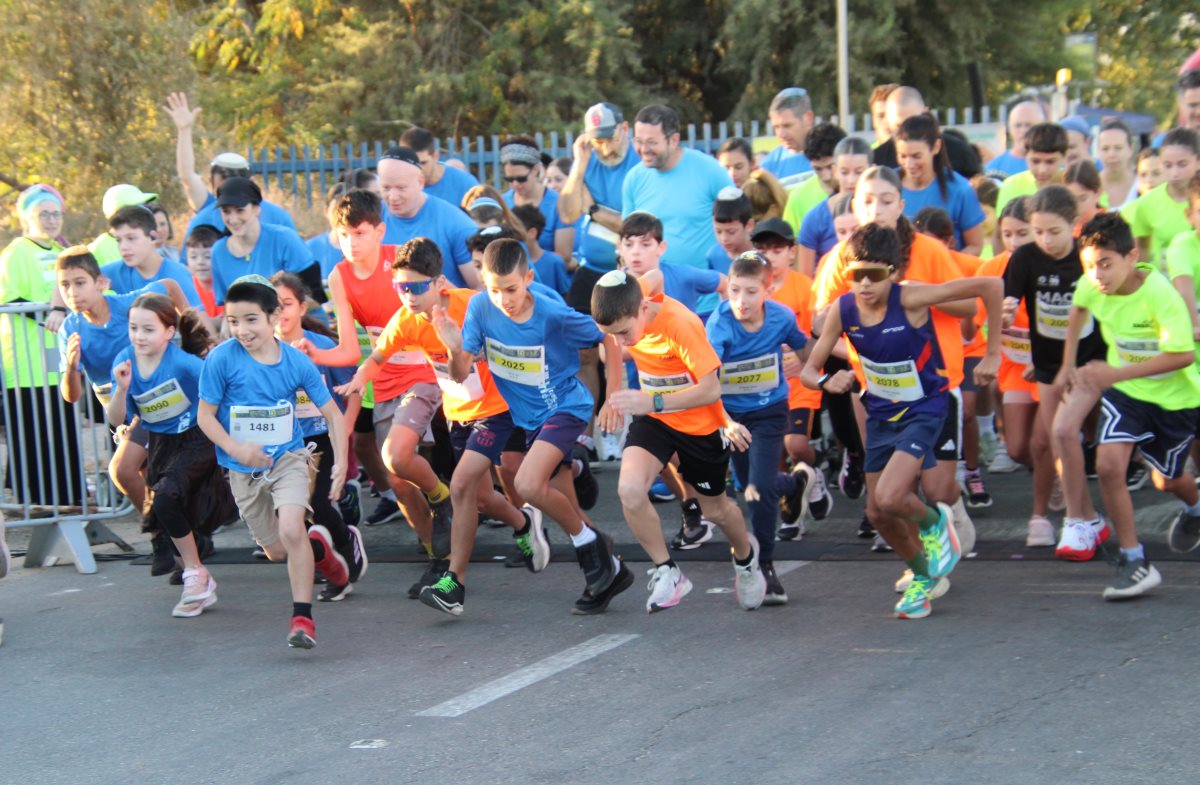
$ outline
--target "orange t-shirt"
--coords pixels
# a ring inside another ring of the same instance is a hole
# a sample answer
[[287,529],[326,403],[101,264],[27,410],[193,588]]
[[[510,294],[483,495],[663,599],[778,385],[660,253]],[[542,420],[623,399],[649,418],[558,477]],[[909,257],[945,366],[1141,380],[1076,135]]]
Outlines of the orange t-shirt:
[[[395,257],[396,245],[383,245],[381,249],[379,266],[367,279],[359,279],[350,261],[340,262],[336,267],[352,311],[352,318],[364,327],[373,342],[377,340],[384,327],[401,307],[400,299],[393,286],[390,266]],[[435,383],[434,375],[419,347],[406,346],[397,348],[374,382],[374,399],[378,404],[399,397],[417,383]]]
[[[1037,386],[1035,382],[1024,379],[1022,374],[1030,361],[1030,324],[1025,304],[1023,299],[1017,309],[1012,326],[1003,331],[1001,336],[1002,350],[1001,360],[998,376],[998,384],[1001,391],[1025,391],[1032,395],[1034,401],[1038,400]],[[1011,254],[1003,252],[991,259],[983,261],[978,270],[978,275],[1003,277]]]
[[224,315],[224,306],[215,304],[215,294],[211,287],[206,287],[200,279],[193,275],[193,283],[202,303],[205,313],[209,317],[219,317]]
[[[987,323],[987,316],[985,304],[981,298],[977,298],[977,312],[973,322],[976,327],[973,338],[969,341],[964,341],[964,358],[982,358],[986,353],[986,338],[981,327]],[[964,254],[955,250],[951,250],[951,254],[963,270],[965,276],[977,276],[982,262],[980,258]]]
[[[419,347],[424,353],[442,391],[443,408],[447,420],[454,422],[469,422],[486,418],[508,411],[509,407],[497,389],[485,361],[478,359],[467,379],[460,383],[453,381],[448,372],[449,355],[430,321],[403,306],[391,318],[379,336],[375,349],[387,355],[408,347]],[[464,323],[468,302],[478,292],[470,289],[448,289],[440,292],[449,297],[446,314],[461,328]]]
[[[649,302],[662,304],[659,313],[645,327],[645,331],[637,344],[627,349],[637,368],[641,389],[649,393],[658,392],[668,395],[672,392],[692,386],[701,378],[717,371],[722,364],[708,340],[703,324],[696,315],[676,300],[658,294],[649,298]],[[704,436],[723,428],[725,421],[724,409],[719,399],[711,404],[681,411],[649,414],[675,430],[689,435]]]
[[[964,272],[945,246],[935,239],[919,234],[915,234],[904,279],[920,283],[939,284],[964,277]],[[931,316],[944,362],[949,389],[958,388],[963,380],[963,345],[960,319],[933,307]],[[822,266],[815,285],[815,311],[820,311],[836,302],[841,295],[852,291],[851,280],[841,256],[841,242],[830,253],[830,257]]]
[[[811,338],[813,317],[813,281],[805,274],[789,269],[781,287],[771,295],[772,299],[786,306],[795,313],[798,328],[807,336]],[[798,378],[788,378],[789,389],[788,404],[790,410],[803,409],[820,409],[822,396],[821,391],[811,390],[803,385]],[[792,352],[791,347],[785,347],[785,352]]]

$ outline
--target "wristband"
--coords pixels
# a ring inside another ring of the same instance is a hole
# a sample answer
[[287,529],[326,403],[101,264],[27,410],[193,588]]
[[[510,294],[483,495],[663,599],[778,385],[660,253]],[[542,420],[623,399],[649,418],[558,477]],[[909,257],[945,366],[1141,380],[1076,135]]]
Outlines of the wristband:
[[50,309],[51,312],[59,312],[65,314],[69,311],[65,306],[52,306]]
[[588,207],[587,213],[588,217],[594,217],[594,215],[600,208],[602,206],[595,202]]
[[653,409],[655,413],[662,413],[664,409],[664,398],[662,393],[654,393],[652,397],[653,403]]
[[825,372],[818,380],[816,384],[816,388],[821,391],[823,391],[825,385],[829,380],[831,378],[831,374]]

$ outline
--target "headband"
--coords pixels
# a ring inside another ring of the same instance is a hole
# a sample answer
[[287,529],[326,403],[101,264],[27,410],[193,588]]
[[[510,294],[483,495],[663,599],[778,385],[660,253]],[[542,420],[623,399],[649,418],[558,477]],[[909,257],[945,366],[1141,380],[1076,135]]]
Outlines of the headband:
[[537,148],[521,143],[511,143],[503,146],[500,151],[501,164],[513,163],[535,167],[541,163],[541,154]]

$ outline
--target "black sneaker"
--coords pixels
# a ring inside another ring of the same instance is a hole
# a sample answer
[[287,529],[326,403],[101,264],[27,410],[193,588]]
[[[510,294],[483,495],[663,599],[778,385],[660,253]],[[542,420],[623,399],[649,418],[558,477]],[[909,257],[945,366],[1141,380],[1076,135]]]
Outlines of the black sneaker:
[[791,524],[781,523],[778,529],[777,538],[781,541],[796,541],[801,540],[806,532],[806,527],[803,521],[799,521]]
[[342,551],[342,555],[346,562],[348,569],[350,583],[357,582],[367,571],[369,562],[361,532],[357,526],[347,526],[350,536],[346,545]]
[[465,597],[465,588],[458,580],[453,572],[447,571],[436,580],[436,582],[423,588],[419,595],[420,601],[426,605],[454,616],[463,614]]
[[359,483],[352,480],[345,484],[342,495],[337,504],[343,519],[347,526],[358,526],[361,522],[362,517],[361,496],[361,489]]
[[166,532],[158,531],[151,537],[152,557],[150,568],[150,575],[155,577],[171,573],[176,570],[177,565],[174,546]]
[[864,513],[856,536],[861,539],[873,539],[877,533],[874,527]]
[[865,478],[862,455],[852,455],[847,452],[844,456],[843,464],[839,474],[838,483],[844,494],[851,499],[857,499],[861,497],[865,489]]
[[804,462],[797,462],[790,473],[795,480],[795,486],[793,491],[780,497],[779,506],[783,523],[792,526],[803,517],[808,505],[808,493],[810,485],[815,482],[815,470]]
[[168,581],[169,585],[178,586],[182,586],[184,582],[183,579],[183,568],[180,566],[170,573]]
[[333,584],[326,584],[320,591],[317,598],[319,602],[340,602],[347,598],[353,591],[353,585],[348,583],[340,586]]
[[681,528],[672,540],[671,547],[677,550],[690,550],[698,548],[712,538],[711,526],[705,523],[697,499],[688,499],[682,505]]
[[450,569],[448,560],[440,560],[430,559],[425,570],[418,580],[408,589],[408,597],[411,599],[418,599],[423,589],[436,583],[441,576]]
[[1149,478],[1149,473],[1143,463],[1131,461],[1127,467],[1126,484],[1128,489],[1131,493],[1140,490],[1145,487]]
[[1186,510],[1181,510],[1171,523],[1167,535],[1167,539],[1170,549],[1177,553],[1188,553],[1200,546],[1200,516],[1189,516]]
[[396,500],[381,497],[378,504],[375,509],[364,521],[364,525],[370,526],[381,525],[398,519],[402,517],[402,513]]
[[765,596],[762,604],[766,606],[775,606],[787,604],[788,598],[786,593],[776,573],[772,562],[764,562],[759,565],[766,580],[767,587]]
[[632,572],[621,562],[619,571],[608,589],[598,594],[594,594],[586,588],[581,596],[575,603],[571,611],[575,615],[596,615],[604,612],[614,597],[632,586],[634,578]]
[[613,564],[613,539],[603,531],[595,530],[597,537],[590,543],[575,549],[578,562],[585,575],[586,588],[594,596],[602,595],[610,588],[618,573]]
[[505,568],[522,568],[527,569],[529,565],[525,555],[519,548],[505,559],[504,564]]
[[1083,447],[1084,464],[1086,479],[1097,479],[1098,475],[1096,469],[1096,453],[1097,445],[1094,443],[1085,443]]
[[432,515],[432,523],[431,546],[434,557],[440,559],[448,559],[451,552],[451,525],[452,507],[449,495],[437,504],[429,504]]
[[1145,558],[1131,562],[1123,555],[1119,559],[1117,576],[1113,583],[1103,591],[1104,600],[1119,600],[1133,598],[1141,595],[1161,584],[1161,576],[1154,566],[1149,563]]
[[577,443],[573,450],[574,457],[581,461],[582,467],[581,473],[574,480],[574,487],[580,507],[584,510],[590,510],[595,506],[599,495],[599,485],[591,472],[586,449],[581,445]]

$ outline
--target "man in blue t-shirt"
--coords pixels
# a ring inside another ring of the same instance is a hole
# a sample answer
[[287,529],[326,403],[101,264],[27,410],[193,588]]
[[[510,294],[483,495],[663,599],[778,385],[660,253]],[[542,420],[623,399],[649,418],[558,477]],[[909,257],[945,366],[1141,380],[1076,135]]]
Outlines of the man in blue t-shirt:
[[[707,252],[717,240],[711,220],[713,205],[722,189],[733,184],[729,174],[714,157],[680,146],[679,119],[675,111],[666,106],[651,105],[642,109],[635,118],[634,145],[642,162],[626,175],[622,198],[623,217],[639,211],[649,212],[662,222],[667,246],[663,262],[707,268]],[[711,313],[717,302],[716,295],[707,295],[696,305],[700,313]]]
[[424,192],[424,177],[418,156],[411,148],[399,146],[388,149],[380,159],[377,167],[383,200],[387,208],[384,218],[386,228],[383,243],[387,245],[401,245],[417,237],[427,237],[437,244],[444,260],[451,262],[445,265],[444,275],[454,287],[480,289],[481,285],[466,242],[477,230],[476,225],[461,208]]
[[456,206],[461,206],[464,195],[471,188],[479,184],[477,179],[470,173],[453,167],[449,167],[440,162],[440,153],[437,140],[431,132],[423,128],[413,127],[404,132],[400,139],[400,145],[410,148],[417,154],[425,181],[424,189],[426,194],[437,197]]
[[1049,119],[1042,105],[1035,101],[1022,101],[1012,107],[1007,116],[1007,127],[1008,137],[1012,142],[1012,147],[989,161],[985,165],[985,173],[1005,178],[1029,169],[1025,160],[1024,138],[1027,131],[1035,124],[1045,122]]
[[800,87],[788,87],[778,93],[773,99],[769,108],[769,118],[774,132],[780,144],[765,157],[760,166],[778,178],[783,186],[790,189],[800,184],[804,180],[800,176],[812,171],[811,164],[804,151],[806,140],[814,122],[811,100],[806,90]]

